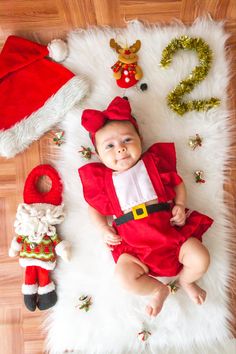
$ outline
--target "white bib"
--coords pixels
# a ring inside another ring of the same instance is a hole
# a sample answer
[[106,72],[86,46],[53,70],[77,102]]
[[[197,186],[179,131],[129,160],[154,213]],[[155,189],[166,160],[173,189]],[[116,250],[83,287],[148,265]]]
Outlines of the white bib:
[[141,159],[137,164],[128,170],[123,172],[113,172],[112,177],[117,196],[121,207],[122,211],[129,209],[135,206],[157,198],[156,194],[149,176],[147,172],[146,167]]

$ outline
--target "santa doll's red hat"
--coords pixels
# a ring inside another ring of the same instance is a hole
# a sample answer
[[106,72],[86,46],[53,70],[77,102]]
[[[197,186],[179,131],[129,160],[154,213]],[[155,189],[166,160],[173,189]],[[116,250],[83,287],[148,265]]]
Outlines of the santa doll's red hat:
[[[42,203],[51,204],[56,206],[62,204],[62,191],[63,187],[61,179],[58,173],[51,165],[47,164],[43,164],[35,167],[29,174],[26,180],[24,188],[24,203],[29,204]],[[49,191],[43,193],[38,190],[38,183],[41,176],[46,176],[50,179],[51,183],[51,187]]]
[[[49,56],[60,61],[65,57],[67,51],[64,42],[55,40],[48,47],[17,36],[9,36],[0,54],[0,155],[8,157],[11,157],[26,148],[32,141],[36,140],[45,132],[49,130],[57,123],[61,121],[66,112],[72,108],[75,103],[81,100],[88,90],[88,86],[85,80],[77,76],[60,64],[50,59]],[[60,53],[61,48],[65,55],[61,58]],[[60,48],[62,42],[64,45]]]

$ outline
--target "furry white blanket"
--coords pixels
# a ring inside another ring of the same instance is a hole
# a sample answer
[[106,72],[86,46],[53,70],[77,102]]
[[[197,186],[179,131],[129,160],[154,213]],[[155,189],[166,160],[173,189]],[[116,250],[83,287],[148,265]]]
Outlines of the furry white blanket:
[[[230,144],[226,92],[229,76],[229,68],[225,55],[225,42],[227,37],[222,24],[206,19],[199,19],[189,27],[175,23],[169,26],[145,26],[136,21],[129,23],[125,29],[96,28],[85,30],[78,30],[69,34],[68,39],[70,54],[65,64],[74,72],[85,75],[90,83],[91,91],[80,107],[70,111],[65,118],[62,128],[65,132],[66,143],[60,147],[60,160],[56,162],[64,183],[64,200],[68,216],[60,229],[61,236],[72,243],[73,252],[71,262],[66,264],[59,260],[55,275],[59,300],[47,319],[47,349],[54,354],[69,350],[84,354],[158,353],[163,354],[191,353],[228,354],[234,348],[228,327],[229,318],[227,288],[230,267],[228,245],[230,223],[224,202],[223,184],[225,180],[224,172],[230,152],[229,148]],[[160,315],[153,319],[148,318],[144,310],[149,297],[139,297],[128,293],[120,288],[114,281],[114,263],[99,234],[89,220],[86,204],[83,199],[81,185],[77,171],[78,167],[85,163],[79,152],[81,145],[92,146],[87,134],[80,124],[81,111],[85,108],[104,109],[115,96],[124,94],[113,79],[111,67],[117,60],[117,55],[109,46],[109,40],[113,37],[123,43],[133,44],[138,38],[143,43],[139,53],[139,62],[144,74],[142,81],[148,83],[148,90],[143,92],[134,87],[126,92],[143,135],[145,148],[157,141],[166,142],[175,142],[176,146],[179,172],[186,184],[188,193],[188,206],[207,214],[215,220],[214,224],[204,237],[204,243],[211,253],[211,264],[208,272],[200,282],[201,286],[207,290],[207,299],[203,306],[194,305],[181,289],[174,295],[169,296]],[[196,54],[190,51],[179,51],[168,69],[164,70],[159,66],[162,51],[172,39],[181,35],[186,35],[203,38],[213,50],[213,60],[212,67],[207,77],[188,97],[197,99],[202,98],[217,97],[221,99],[220,106],[205,112],[189,112],[181,118],[167,107],[166,98],[168,93],[179,81],[187,76],[198,62]],[[91,295],[93,304],[88,312],[78,309],[80,295]],[[197,133],[203,138],[203,146],[192,151],[188,146],[188,139]],[[196,184],[192,173],[199,169],[204,171],[205,184]],[[140,341],[137,336],[144,328],[152,333],[146,342]]]

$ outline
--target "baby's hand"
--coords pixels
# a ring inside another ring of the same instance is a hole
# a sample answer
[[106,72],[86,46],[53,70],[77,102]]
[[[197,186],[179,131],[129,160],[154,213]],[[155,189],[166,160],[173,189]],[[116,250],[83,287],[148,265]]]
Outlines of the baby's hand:
[[185,223],[186,217],[185,210],[184,206],[176,204],[173,208],[172,210],[172,214],[173,216],[170,220],[170,222],[172,226],[176,225],[179,226],[183,226]]
[[111,250],[115,249],[112,247],[118,245],[121,243],[122,239],[119,235],[118,236],[115,230],[112,226],[106,225],[102,228],[102,233],[104,241],[107,245],[110,250]]

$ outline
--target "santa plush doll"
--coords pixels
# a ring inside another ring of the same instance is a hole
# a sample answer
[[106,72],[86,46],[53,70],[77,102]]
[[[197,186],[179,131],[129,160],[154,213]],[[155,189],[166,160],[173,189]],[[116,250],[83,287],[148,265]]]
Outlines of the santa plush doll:
[[[39,165],[31,171],[26,180],[24,188],[24,203],[19,204],[14,225],[17,236],[13,238],[9,252],[9,256],[13,257],[19,255],[19,262],[21,266],[25,268],[25,280],[22,286],[22,292],[24,295],[24,301],[26,306],[30,311],[34,311],[37,307],[41,310],[45,310],[55,305],[57,298],[54,282],[51,280],[50,273],[56,266],[56,255],[60,255],[65,261],[69,260],[70,247],[68,242],[60,239],[57,233],[55,225],[59,225],[64,219],[64,214],[62,200],[62,184],[59,176],[56,170],[50,165]],[[45,175],[49,177],[51,181],[51,189],[47,192],[40,192],[36,186],[40,177]]]

